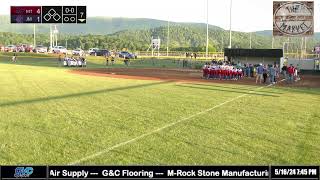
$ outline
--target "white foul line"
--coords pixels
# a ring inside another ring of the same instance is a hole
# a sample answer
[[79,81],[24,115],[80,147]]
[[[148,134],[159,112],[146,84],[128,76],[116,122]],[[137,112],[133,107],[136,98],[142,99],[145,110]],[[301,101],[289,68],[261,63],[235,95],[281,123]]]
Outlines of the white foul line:
[[[199,115],[206,113],[214,109],[224,105],[228,103],[232,102],[238,99],[246,96],[249,95],[255,91],[268,87],[272,86],[274,84],[270,84],[267,86],[260,87],[252,91],[250,91],[246,94],[242,94],[242,95],[236,97],[217,105],[205,110],[192,115],[188,117],[183,118],[175,122],[171,123],[159,128],[141,135],[127,141],[122,142],[115,145],[111,147],[109,147],[101,151],[95,153],[91,155],[87,156],[69,164],[70,165],[75,165],[87,160],[92,159],[106,153],[111,151],[119,147],[132,143],[145,137],[156,133],[173,126],[177,124],[188,120]],[[283,81],[282,79],[280,82]]]

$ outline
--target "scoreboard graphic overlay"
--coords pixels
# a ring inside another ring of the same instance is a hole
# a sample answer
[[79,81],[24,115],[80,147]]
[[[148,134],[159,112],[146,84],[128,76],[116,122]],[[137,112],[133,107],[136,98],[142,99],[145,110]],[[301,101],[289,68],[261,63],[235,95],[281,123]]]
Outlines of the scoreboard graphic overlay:
[[87,16],[86,11],[86,6],[11,6],[10,13],[11,11],[11,23],[18,23],[16,24],[25,23],[39,24],[43,23],[44,24],[48,23],[57,24],[64,24],[62,23],[69,24],[85,24]]

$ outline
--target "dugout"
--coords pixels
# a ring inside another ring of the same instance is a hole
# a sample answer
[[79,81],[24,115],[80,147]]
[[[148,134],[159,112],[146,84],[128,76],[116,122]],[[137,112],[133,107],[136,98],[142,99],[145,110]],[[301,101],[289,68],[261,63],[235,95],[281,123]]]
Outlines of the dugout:
[[236,64],[240,64],[238,63],[245,64],[257,64],[261,63],[266,64],[272,64],[276,63],[281,65],[280,61],[283,56],[283,50],[281,49],[233,49],[225,48],[224,51],[224,56],[230,61]]

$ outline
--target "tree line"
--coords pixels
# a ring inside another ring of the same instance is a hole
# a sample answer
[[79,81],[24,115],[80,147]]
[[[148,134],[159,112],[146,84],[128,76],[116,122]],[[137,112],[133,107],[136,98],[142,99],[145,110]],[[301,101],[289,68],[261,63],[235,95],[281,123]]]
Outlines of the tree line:
[[[83,48],[81,49],[88,50],[89,48],[114,49],[120,50],[125,48],[131,51],[145,51],[150,47],[152,37],[161,39],[161,46],[160,50],[165,51],[167,47],[167,27],[159,27],[146,30],[129,30],[117,32],[109,35],[98,35],[90,34],[82,35],[60,34],[58,36],[58,45],[67,46],[68,49]],[[178,25],[170,27],[169,35],[169,47],[170,51],[181,51],[204,52],[206,49],[206,29],[198,26],[184,25],[186,26]],[[221,29],[211,28],[209,30],[209,52],[218,52],[229,46],[229,32]],[[33,44],[33,34],[21,34],[6,32],[0,32],[0,45],[19,44]],[[233,32],[232,37],[232,48],[249,48],[250,44],[250,34],[241,32]],[[260,35],[252,33],[252,48],[271,48],[272,44],[272,36]],[[49,33],[47,34],[36,34],[36,44],[39,45],[50,46]],[[301,48],[301,38],[290,38],[291,43],[290,46],[292,52],[295,52]],[[282,48],[282,43],[288,41],[284,36],[283,38],[275,38],[274,45],[275,48]],[[308,38],[308,49],[311,50],[319,41],[315,38]]]

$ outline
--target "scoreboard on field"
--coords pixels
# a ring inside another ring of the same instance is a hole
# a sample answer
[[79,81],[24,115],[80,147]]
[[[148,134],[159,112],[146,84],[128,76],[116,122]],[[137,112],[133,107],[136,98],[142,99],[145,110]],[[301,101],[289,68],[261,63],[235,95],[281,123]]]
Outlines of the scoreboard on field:
[[85,24],[86,22],[87,15],[86,14],[86,6],[11,6],[10,13],[11,11],[11,23],[30,23],[34,24],[41,23],[50,23],[59,24],[66,23],[81,24]]

